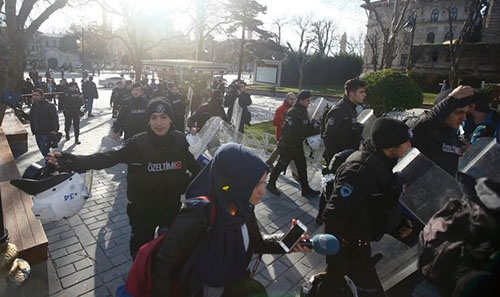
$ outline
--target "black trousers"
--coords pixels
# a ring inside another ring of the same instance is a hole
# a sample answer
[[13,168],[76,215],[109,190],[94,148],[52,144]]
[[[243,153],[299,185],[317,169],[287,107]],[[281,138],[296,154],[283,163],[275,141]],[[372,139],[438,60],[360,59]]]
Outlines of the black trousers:
[[297,168],[300,183],[303,190],[309,187],[307,176],[306,165],[306,161],[302,145],[289,146],[281,144],[280,143],[278,147],[279,151],[279,157],[278,162],[271,173],[269,183],[274,186],[280,174],[285,171],[289,164],[293,160]]
[[127,204],[127,214],[129,218],[129,222],[131,227],[130,252],[133,259],[142,245],[154,239],[155,231],[157,227],[161,228],[170,226],[175,218],[175,215],[169,214],[173,210],[168,210],[163,207],[144,207],[134,204]]
[[78,109],[64,109],[63,113],[65,117],[65,132],[69,133],[72,123],[73,125],[75,139],[79,139],[80,130],[80,126],[79,128],[80,122],[80,110]]

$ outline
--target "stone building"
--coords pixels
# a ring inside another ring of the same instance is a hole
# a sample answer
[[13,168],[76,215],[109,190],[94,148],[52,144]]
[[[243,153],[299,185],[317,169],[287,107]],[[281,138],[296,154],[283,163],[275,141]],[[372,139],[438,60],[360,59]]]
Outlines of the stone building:
[[[416,72],[431,74],[435,76],[435,84],[444,77],[446,78],[450,70],[449,45],[450,41],[458,38],[470,11],[471,0],[422,0],[417,2],[402,19],[407,23],[399,33],[396,40],[396,53],[392,69],[405,70],[410,66]],[[486,16],[475,24],[476,34],[471,37],[471,43],[466,46],[463,52],[460,68],[461,76],[468,77],[472,76],[478,79],[495,80],[500,81],[500,63],[493,53],[500,43],[500,0],[489,0],[489,8]],[[385,22],[390,22],[392,18],[393,1],[382,0],[373,3]],[[365,71],[373,71],[373,62],[374,52],[367,41],[364,54]],[[367,37],[380,35],[379,28],[372,13],[369,13],[367,28]],[[378,50],[378,67],[381,67],[382,43],[380,38],[375,55]]]
[[36,64],[41,69],[49,68],[53,69],[57,69],[63,66],[68,69],[81,63],[79,55],[70,53],[62,52],[59,48],[59,41],[63,35],[59,34],[53,34],[37,32],[31,40],[27,43],[26,50],[26,58],[28,66]]

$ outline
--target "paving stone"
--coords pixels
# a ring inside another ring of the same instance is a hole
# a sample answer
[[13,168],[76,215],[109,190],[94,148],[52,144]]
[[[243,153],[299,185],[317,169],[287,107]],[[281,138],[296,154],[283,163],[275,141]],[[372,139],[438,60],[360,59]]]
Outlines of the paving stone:
[[71,264],[72,264],[78,261],[87,257],[87,255],[83,252],[77,252],[79,253],[75,253],[64,256],[53,261],[55,267],[58,268]]
[[81,241],[77,243],[69,246],[65,248],[68,253],[69,254],[70,254],[83,250],[83,248],[81,244],[80,243]]
[[[68,276],[61,278],[61,283],[63,288],[65,289],[71,286],[73,286],[81,282],[89,279],[97,281],[99,280],[93,277],[95,275],[95,271],[94,267],[88,267],[84,269],[71,274]],[[79,294],[80,294],[85,292],[79,292]]]
[[66,247],[76,243],[79,242],[77,237],[75,236],[71,237],[70,237],[54,242],[49,242],[48,247],[49,251],[51,251]]
[[87,258],[83,259],[74,263],[76,270],[82,270],[90,266],[95,266],[95,263],[92,262],[90,258]]
[[60,278],[64,277],[70,274],[75,272],[76,270],[72,263],[63,267],[57,269],[57,274],[59,277]]

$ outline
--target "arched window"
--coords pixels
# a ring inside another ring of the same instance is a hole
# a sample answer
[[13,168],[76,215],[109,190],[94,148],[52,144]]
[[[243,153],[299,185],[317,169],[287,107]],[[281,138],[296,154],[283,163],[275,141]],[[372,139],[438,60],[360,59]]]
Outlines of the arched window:
[[449,11],[449,19],[453,21],[456,21],[457,19],[458,12],[458,8],[456,7],[452,7]]
[[449,41],[453,39],[453,32],[450,31],[446,33],[443,41],[445,41],[443,42]]
[[426,42],[429,43],[434,43],[435,41],[435,33],[431,32],[427,34]]
[[430,21],[435,22],[437,22],[439,18],[439,10],[436,8],[432,10],[431,15]]

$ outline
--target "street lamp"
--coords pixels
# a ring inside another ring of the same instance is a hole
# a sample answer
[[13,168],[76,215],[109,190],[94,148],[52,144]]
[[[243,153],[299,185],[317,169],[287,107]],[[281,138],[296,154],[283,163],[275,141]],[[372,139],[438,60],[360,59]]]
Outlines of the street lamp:
[[408,55],[407,68],[407,70],[411,70],[413,65],[412,64],[413,59],[412,58],[415,29],[417,20],[416,13],[414,12],[409,15],[407,20],[404,25],[404,27],[405,31],[411,33],[410,47]]

